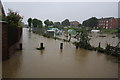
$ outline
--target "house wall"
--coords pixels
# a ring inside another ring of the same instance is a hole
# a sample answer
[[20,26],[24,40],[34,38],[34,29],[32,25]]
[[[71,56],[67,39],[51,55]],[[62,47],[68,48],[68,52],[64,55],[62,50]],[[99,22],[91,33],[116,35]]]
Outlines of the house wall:
[[98,27],[101,28],[102,27],[103,28],[110,29],[114,29],[118,28],[118,19],[116,18],[110,17],[112,18],[104,18],[98,19]]

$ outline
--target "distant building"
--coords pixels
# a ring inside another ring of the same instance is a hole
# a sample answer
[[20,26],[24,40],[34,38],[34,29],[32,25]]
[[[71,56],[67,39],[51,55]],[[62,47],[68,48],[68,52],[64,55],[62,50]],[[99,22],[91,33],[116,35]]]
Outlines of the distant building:
[[70,24],[71,27],[79,27],[80,23],[77,21],[71,21]]
[[113,29],[117,29],[120,28],[118,25],[118,18],[110,17],[108,18],[104,18],[98,19],[98,28]]

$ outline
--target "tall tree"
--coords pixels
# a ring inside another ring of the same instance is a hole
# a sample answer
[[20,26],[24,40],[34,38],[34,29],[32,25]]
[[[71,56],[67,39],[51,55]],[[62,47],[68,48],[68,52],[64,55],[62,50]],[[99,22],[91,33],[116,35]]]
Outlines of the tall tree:
[[90,41],[89,43],[90,38],[88,36],[88,32],[86,30],[82,30],[84,31],[81,31],[80,38],[80,42],[79,43],[80,47],[86,48],[90,46]]
[[89,18],[88,20],[83,21],[83,26],[88,27],[89,27],[93,28],[98,26],[98,19],[95,17],[91,17],[93,18]]
[[62,25],[65,26],[70,26],[70,23],[68,19],[64,19],[66,20],[62,21]]
[[48,19],[44,21],[44,23],[46,27],[54,25],[53,24],[53,22],[52,21],[48,21],[50,20]]
[[29,18],[27,22],[28,22],[28,26],[31,27],[32,22],[32,18]]
[[32,22],[33,26],[33,27],[37,27],[38,25],[38,19],[34,18]]
[[44,21],[45,26],[48,27],[49,19],[48,19]]
[[29,18],[27,22],[28,22],[29,30],[30,31],[31,31],[32,19],[33,18]]
[[42,22],[43,21],[39,20],[37,22],[38,27],[42,28],[43,26]]
[[54,22],[54,26],[57,27],[61,26],[61,23],[59,22]]

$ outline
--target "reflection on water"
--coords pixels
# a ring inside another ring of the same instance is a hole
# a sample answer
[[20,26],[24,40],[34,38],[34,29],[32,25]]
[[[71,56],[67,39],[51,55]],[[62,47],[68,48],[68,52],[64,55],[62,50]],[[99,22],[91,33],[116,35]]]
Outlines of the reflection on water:
[[[21,64],[22,58],[21,51],[18,51],[11,59],[4,62],[3,63],[2,68],[3,72],[2,75],[3,77],[8,76],[9,77],[13,77],[17,74],[16,73],[20,71]],[[5,75],[4,76],[4,74],[5,74]],[[8,74],[10,75],[7,75]]]
[[[23,42],[23,48],[22,52],[17,52],[12,58],[8,60],[3,62],[3,77],[10,78],[117,78],[118,76],[118,63],[114,63],[117,61],[117,58],[93,51],[90,51],[82,49],[76,49],[74,45],[70,43],[64,42],[63,41],[63,46],[64,44],[63,50],[60,50],[60,44],[62,41],[55,40],[46,38],[43,37],[32,33],[29,33],[27,29],[24,29],[23,35],[23,39],[22,44]],[[45,50],[40,51],[36,49],[41,42],[43,42],[45,47]]]
[[29,38],[31,38],[31,32],[28,33]]
[[43,55],[44,51],[45,50],[40,50],[40,54]]

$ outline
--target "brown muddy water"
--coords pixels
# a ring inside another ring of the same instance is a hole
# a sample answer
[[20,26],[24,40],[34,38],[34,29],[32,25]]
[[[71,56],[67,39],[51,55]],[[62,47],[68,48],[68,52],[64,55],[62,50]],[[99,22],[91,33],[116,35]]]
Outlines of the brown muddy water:
[[[105,47],[108,45],[106,44],[110,44],[112,46],[117,46],[117,45],[119,41],[118,37],[115,36],[117,35],[111,34],[103,34],[95,33],[91,33],[91,37],[92,35],[90,42],[91,45],[95,47],[98,47],[100,41],[100,43],[101,47],[105,49]],[[98,37],[100,36],[106,36],[104,37]]]
[[[82,49],[76,49],[74,45],[70,43],[64,42],[63,41],[64,46],[63,50],[60,50],[59,46],[62,41],[56,40],[51,39],[47,38],[31,33],[29,33],[27,29],[24,29],[23,32],[23,36],[22,40],[23,46],[23,50],[21,51],[19,51],[8,60],[4,61],[3,64],[2,71],[3,69],[3,78],[117,78],[118,76],[118,66],[117,59],[118,58],[107,55],[93,51],[90,51]],[[39,47],[39,43],[40,43],[43,42],[45,47],[45,50],[41,51],[35,49],[38,47]]]

